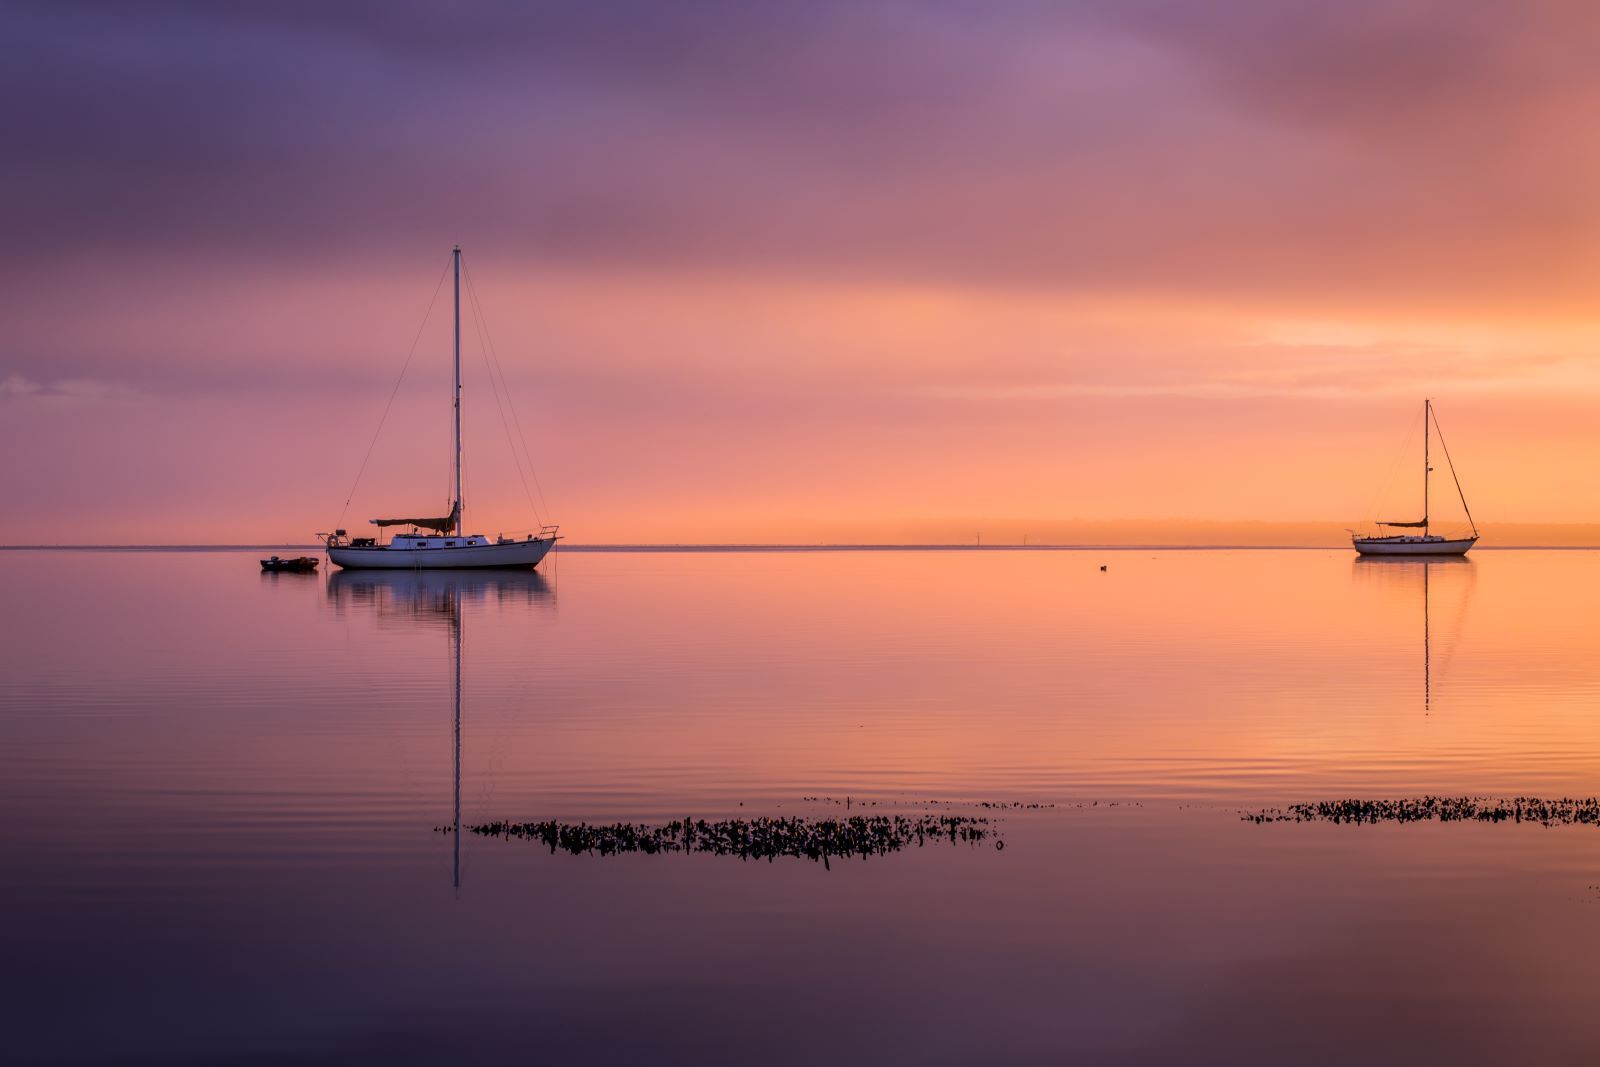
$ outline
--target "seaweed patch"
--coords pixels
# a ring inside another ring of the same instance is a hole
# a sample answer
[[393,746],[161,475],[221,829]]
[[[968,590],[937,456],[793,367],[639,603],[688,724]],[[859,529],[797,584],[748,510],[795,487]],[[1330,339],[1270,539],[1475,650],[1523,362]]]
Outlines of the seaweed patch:
[[1388,822],[1408,823],[1429,821],[1448,822],[1528,823],[1548,827],[1571,825],[1600,825],[1600,797],[1549,799],[1525,796],[1510,798],[1425,796],[1418,798],[1382,799],[1369,800],[1347,799],[1295,804],[1283,809],[1272,808],[1240,813],[1244,820],[1258,823],[1277,822],[1319,822],[1369,824]]
[[[523,822],[498,821],[466,826],[462,829],[477,835],[538,841],[551,851],[580,855],[649,854],[687,852],[772,861],[779,857],[794,857],[829,863],[830,858],[865,859],[924,845],[992,843],[997,850],[1005,847],[997,828],[986,818],[945,815],[907,816],[872,815],[830,819],[782,818],[764,817],[715,821],[684,819],[657,825],[621,823],[602,825],[551,821]],[[451,826],[436,828],[448,834]]]

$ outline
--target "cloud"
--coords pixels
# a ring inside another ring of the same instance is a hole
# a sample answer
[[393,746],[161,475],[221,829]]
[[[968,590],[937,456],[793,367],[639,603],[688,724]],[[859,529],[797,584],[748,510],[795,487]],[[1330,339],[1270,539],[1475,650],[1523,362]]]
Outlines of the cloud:
[[86,404],[131,402],[143,398],[143,391],[126,384],[86,378],[71,378],[45,382],[36,381],[19,374],[10,374],[0,378],[0,403]]
[[97,254],[369,261],[461,239],[496,256],[554,263],[1106,291],[1197,292],[1297,301],[1570,300],[1592,289],[1595,157],[1581,135],[1600,77],[1574,50],[1594,18],[1581,7],[1429,4],[1126,4],[869,5],[633,4],[326,5],[298,4],[21,5],[0,53],[0,88],[32,102],[0,119],[9,162],[0,176],[27,212],[11,213],[9,233],[47,256]]
[[20,399],[37,395],[40,389],[37,384],[19,375],[10,375],[0,380],[0,400]]

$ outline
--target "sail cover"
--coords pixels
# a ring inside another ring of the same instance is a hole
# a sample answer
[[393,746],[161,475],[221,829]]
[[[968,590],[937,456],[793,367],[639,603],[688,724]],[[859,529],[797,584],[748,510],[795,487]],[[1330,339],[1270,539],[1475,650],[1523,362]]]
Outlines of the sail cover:
[[383,527],[409,525],[443,534],[449,532],[456,526],[459,515],[459,502],[456,502],[447,516],[436,518],[377,518],[369,520],[374,526]]
[[1389,527],[1408,528],[1425,528],[1429,525],[1429,521],[1426,517],[1419,521],[1379,521],[1378,525]]

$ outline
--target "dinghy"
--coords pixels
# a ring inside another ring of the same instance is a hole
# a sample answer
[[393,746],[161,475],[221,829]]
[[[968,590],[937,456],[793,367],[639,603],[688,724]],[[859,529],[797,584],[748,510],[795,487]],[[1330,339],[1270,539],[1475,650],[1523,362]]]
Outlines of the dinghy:
[[270,558],[260,560],[262,570],[268,572],[285,572],[310,573],[315,571],[320,561],[314,557],[303,556],[294,558],[281,558],[274,554]]

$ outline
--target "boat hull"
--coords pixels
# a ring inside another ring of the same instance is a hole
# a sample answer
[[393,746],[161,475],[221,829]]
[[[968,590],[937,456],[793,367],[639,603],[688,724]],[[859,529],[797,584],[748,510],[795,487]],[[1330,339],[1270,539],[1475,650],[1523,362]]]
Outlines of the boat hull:
[[390,545],[353,547],[349,546],[328,547],[327,551],[330,561],[344,569],[443,570],[509,568],[533,569],[554,545],[556,537],[520,541],[451,547],[397,548]]
[[1446,557],[1463,556],[1476,543],[1477,537],[1451,539],[1435,537],[1399,537],[1365,538],[1352,538],[1353,548],[1364,556]]

